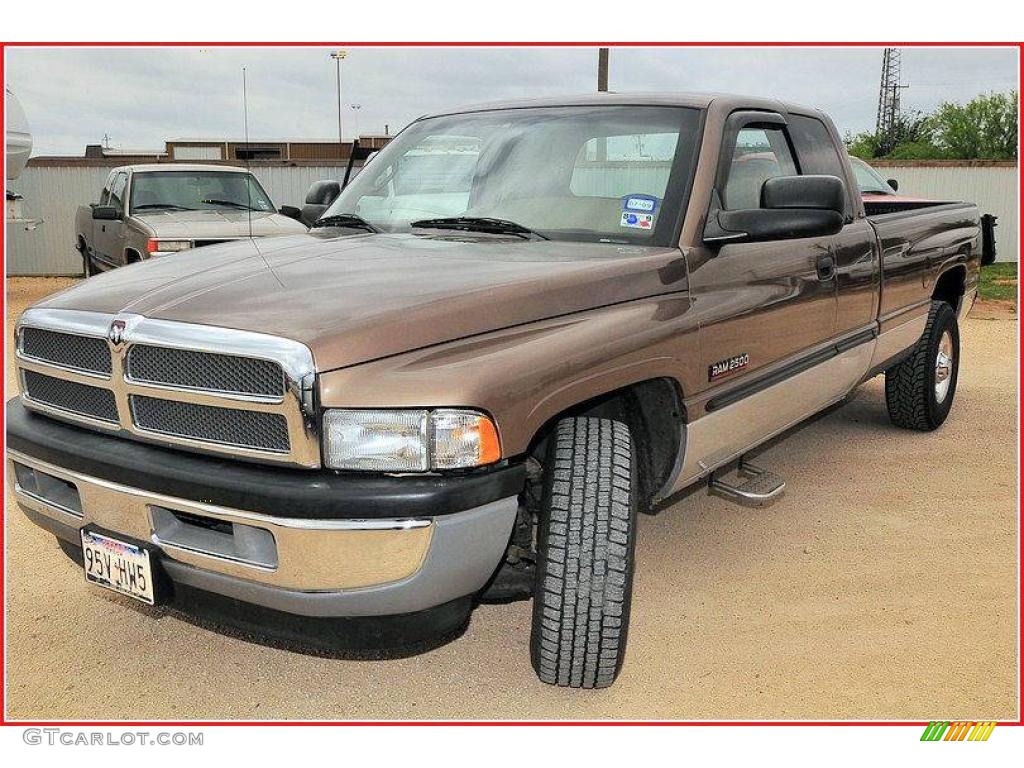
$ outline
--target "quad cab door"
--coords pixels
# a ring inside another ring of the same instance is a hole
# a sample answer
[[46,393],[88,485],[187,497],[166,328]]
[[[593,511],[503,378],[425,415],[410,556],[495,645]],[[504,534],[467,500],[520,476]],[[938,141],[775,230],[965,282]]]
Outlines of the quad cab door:
[[111,267],[122,266],[125,262],[123,243],[124,239],[124,222],[126,206],[126,190],[128,175],[126,171],[119,171],[109,183],[109,192],[104,188],[105,201],[101,199],[101,204],[115,207],[119,212],[119,218],[112,220],[93,220],[93,246],[96,257]]
[[[835,333],[837,302],[832,236],[757,242],[709,242],[690,254],[690,290],[699,318],[704,390],[725,390],[826,343]],[[736,112],[727,123],[716,178],[712,206],[729,211],[760,208],[762,187],[769,178],[797,175],[801,172],[784,117],[768,112]]]
[[[692,393],[687,393],[688,432],[686,453],[680,484],[704,474],[829,404],[846,385],[823,366],[837,333],[839,274],[844,260],[855,258],[845,244],[850,238],[843,234],[754,242],[708,241],[687,253],[691,299],[699,324],[701,367]],[[726,121],[708,219],[719,212],[760,208],[763,182],[775,177],[821,173],[808,151],[798,155],[790,120],[781,114],[763,111],[736,111]],[[844,253],[837,259],[837,245]]]

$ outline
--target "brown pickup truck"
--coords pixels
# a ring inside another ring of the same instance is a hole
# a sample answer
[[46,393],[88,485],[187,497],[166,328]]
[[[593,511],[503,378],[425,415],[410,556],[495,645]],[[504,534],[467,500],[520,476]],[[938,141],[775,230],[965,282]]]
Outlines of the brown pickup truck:
[[306,646],[357,649],[423,648],[460,633],[477,601],[534,598],[531,658],[542,681],[572,687],[610,686],[625,659],[638,513],[656,512],[692,483],[747,505],[769,503],[783,491],[783,479],[743,459],[752,448],[845,397],[864,380],[884,372],[888,412],[897,427],[930,431],[942,425],[954,399],[959,358],[958,325],[974,302],[981,262],[994,257],[992,233],[972,204],[910,201],[867,212],[833,123],[819,111],[757,98],[659,94],[609,95],[481,106],[418,119],[371,161],[306,234],[212,246],[96,276],[27,310],[17,325],[17,365],[22,394],[7,405],[8,469],[19,505],[83,567],[88,581],[138,599]]

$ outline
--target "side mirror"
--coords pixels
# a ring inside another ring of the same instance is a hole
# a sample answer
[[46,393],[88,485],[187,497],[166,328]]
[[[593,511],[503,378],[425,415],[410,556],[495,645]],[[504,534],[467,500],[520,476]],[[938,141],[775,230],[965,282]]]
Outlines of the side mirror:
[[341,193],[341,186],[339,182],[334,180],[315,181],[309,188],[305,200],[306,205],[321,205],[325,208],[330,206]]
[[293,206],[284,205],[279,208],[280,214],[298,221],[301,216],[301,209]]
[[318,219],[337,198],[341,192],[342,186],[337,180],[321,180],[313,183],[308,189],[304,204],[300,212],[299,221],[309,227]]
[[755,242],[827,236],[841,232],[844,223],[846,204],[846,192],[844,183],[838,177],[819,175],[777,177],[766,180],[761,188],[761,208],[729,211],[718,208],[709,218],[704,237],[705,243]]
[[887,180],[887,184],[891,187],[893,191],[899,191],[899,184],[897,180],[893,179]]
[[92,208],[92,218],[95,220],[102,220],[109,221],[121,219],[120,211],[116,207],[107,205],[97,205]]

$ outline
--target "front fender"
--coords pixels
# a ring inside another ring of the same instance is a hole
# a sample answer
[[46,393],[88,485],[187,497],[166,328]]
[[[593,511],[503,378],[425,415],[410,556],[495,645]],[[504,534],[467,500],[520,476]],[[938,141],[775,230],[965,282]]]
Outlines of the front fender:
[[476,336],[326,373],[319,375],[320,404],[327,408],[468,407],[486,411],[496,420],[505,457],[523,454],[540,428],[552,418],[578,404],[620,388],[652,378],[670,378],[686,392],[691,374],[684,361],[698,360],[696,325],[687,294],[675,294],[603,308]]

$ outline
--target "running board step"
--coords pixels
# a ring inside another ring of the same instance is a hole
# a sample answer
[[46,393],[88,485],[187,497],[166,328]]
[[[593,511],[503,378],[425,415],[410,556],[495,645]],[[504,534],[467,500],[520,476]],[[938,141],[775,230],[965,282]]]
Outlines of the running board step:
[[749,463],[742,458],[737,469],[737,473],[742,481],[736,483],[728,482],[712,474],[709,483],[710,492],[726,499],[745,506],[757,507],[770,505],[784,493],[786,483],[782,477],[770,471]]

